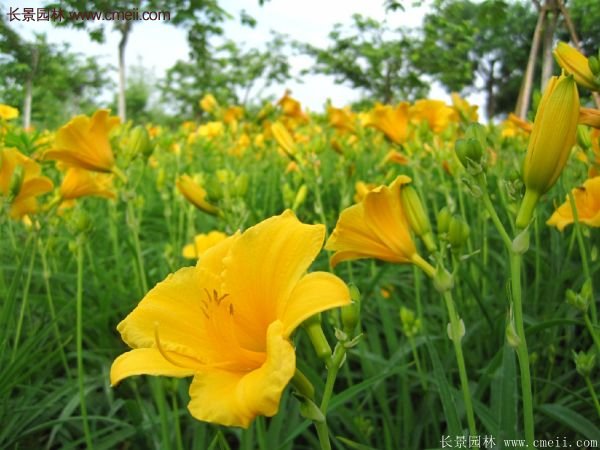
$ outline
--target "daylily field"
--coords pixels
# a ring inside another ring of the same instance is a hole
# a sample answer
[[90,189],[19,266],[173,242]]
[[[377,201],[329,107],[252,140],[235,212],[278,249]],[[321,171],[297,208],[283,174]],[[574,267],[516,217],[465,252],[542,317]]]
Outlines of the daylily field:
[[599,110],[582,107],[578,92],[599,91],[598,76],[569,51],[557,58],[566,71],[549,81],[532,116],[483,125],[476,107],[454,94],[451,103],[428,99],[357,110],[329,105],[324,112],[309,112],[289,93],[255,111],[218,103],[210,94],[198,99],[206,119],[171,126],[122,124],[109,109],[75,117],[55,130],[21,129],[18,108],[0,104],[0,449],[384,449],[598,447],[600,440],[598,292],[600,288],[600,157]]

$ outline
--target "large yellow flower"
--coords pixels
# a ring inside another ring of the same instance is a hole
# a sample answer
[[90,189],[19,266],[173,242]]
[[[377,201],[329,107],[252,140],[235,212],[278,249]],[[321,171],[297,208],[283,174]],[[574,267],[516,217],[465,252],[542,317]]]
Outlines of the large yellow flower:
[[44,158],[61,161],[68,165],[99,172],[112,172],[114,165],[114,158],[108,136],[110,130],[119,123],[119,117],[111,117],[109,110],[97,110],[91,118],[83,115],[74,117],[71,121],[59,129],[57,133],[54,147],[44,153]]
[[385,134],[387,138],[397,144],[402,144],[408,139],[408,117],[409,103],[403,102],[394,107],[388,105],[376,104],[374,108],[370,111],[364,123],[364,126],[372,126]]
[[195,182],[190,176],[184,174],[177,179],[176,185],[179,190],[187,200],[199,209],[210,214],[218,214],[219,210],[217,207],[211,204],[206,200],[207,194],[206,190]]
[[327,242],[325,248],[336,252],[331,259],[332,267],[343,261],[364,258],[374,258],[390,262],[401,263],[415,262],[419,257],[410,233],[409,224],[401,200],[400,192],[402,185],[409,183],[411,179],[406,176],[398,176],[390,186],[380,186],[366,193],[362,201],[342,211],[335,228]]
[[189,411],[197,419],[229,426],[247,427],[257,415],[273,416],[277,411],[282,392],[295,372],[295,351],[288,338],[302,322],[316,313],[350,303],[348,288],[338,277],[324,272],[304,273],[321,249],[325,233],[324,225],[303,225],[289,209],[281,215],[270,218],[251,228],[228,238],[207,251],[196,266],[181,269],[153,288],[133,311],[117,327],[123,339],[133,350],[118,357],[111,367],[111,384],[115,385],[126,377],[143,374],[181,377],[194,376],[190,389]]
[[342,109],[333,107],[334,106],[328,106],[327,113],[329,121],[329,125],[343,131],[354,132],[356,127],[356,115],[352,112],[350,108],[348,107]]
[[40,165],[30,158],[24,155],[14,148],[7,148],[0,150],[0,194],[9,199],[10,203],[9,214],[11,218],[16,219],[20,218],[27,214],[33,213],[38,210],[38,205],[36,197],[52,190],[53,186],[52,182],[49,178],[40,175],[41,171]]
[[[577,212],[578,221],[592,227],[600,227],[600,177],[596,177],[591,179],[586,180],[583,185],[572,190],[572,194]],[[568,225],[574,222],[572,207],[571,202],[567,196],[567,200],[560,206],[556,210],[547,222],[548,225],[557,227],[561,232]]]
[[447,105],[442,101],[439,100],[423,99],[415,102],[409,111],[411,119],[412,119],[419,123],[426,122],[428,123],[430,129],[435,133],[440,133],[447,127],[450,122],[456,120],[456,113],[453,108]]
[[86,196],[98,196],[113,199],[117,197],[112,189],[112,174],[96,173],[75,167],[70,167],[67,170],[62,182],[59,193],[62,200],[71,200]]
[[567,72],[573,75],[577,84],[585,87],[591,90],[596,91],[600,90],[600,83],[596,78],[589,67],[588,60],[585,56],[576,49],[563,42],[559,42],[554,51],[554,55],[559,65]]
[[0,119],[9,120],[16,118],[19,116],[19,110],[11,106],[4,104],[0,104]]
[[218,231],[212,231],[205,234],[197,234],[194,238],[194,242],[190,244],[185,245],[182,251],[182,256],[187,259],[199,259],[206,251],[214,246],[228,237],[225,233]]

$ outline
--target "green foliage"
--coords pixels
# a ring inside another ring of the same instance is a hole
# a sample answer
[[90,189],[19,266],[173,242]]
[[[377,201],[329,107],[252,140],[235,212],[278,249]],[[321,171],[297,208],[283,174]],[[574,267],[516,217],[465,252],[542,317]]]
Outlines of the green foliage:
[[286,37],[275,34],[272,40],[267,43],[265,50],[252,49],[246,50],[229,40],[216,47],[203,58],[197,57],[197,52],[192,52],[193,59],[189,62],[179,61],[169,70],[161,88],[164,101],[174,109],[181,112],[187,117],[196,117],[203,114],[197,102],[206,94],[211,93],[221,104],[237,104],[246,105],[253,99],[259,101],[265,89],[275,83],[281,83],[291,78],[290,64],[285,53]]
[[528,59],[529,50],[537,16],[529,2],[518,1],[488,0],[481,2],[469,0],[440,0],[435,3],[433,11],[424,18],[424,33],[421,46],[414,56],[415,64],[431,75],[450,91],[464,92],[483,91],[486,97],[486,112],[488,117],[492,117],[499,113],[512,111]]
[[312,45],[298,43],[297,46],[305,53],[315,58],[315,65],[306,72],[318,74],[332,75],[337,83],[346,84],[361,91],[365,97],[370,97],[384,103],[396,102],[402,100],[413,100],[427,95],[428,85],[422,77],[422,72],[413,66],[412,59],[416,48],[414,39],[408,30],[400,28],[392,30],[384,23],[355,14],[351,28],[347,29],[341,24],[336,24],[329,34],[330,45],[325,48],[320,48]]

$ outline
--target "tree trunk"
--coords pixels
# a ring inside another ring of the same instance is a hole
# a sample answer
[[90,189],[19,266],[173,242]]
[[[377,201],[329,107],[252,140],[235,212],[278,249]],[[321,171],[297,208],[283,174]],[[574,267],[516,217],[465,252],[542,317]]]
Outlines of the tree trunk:
[[546,8],[544,5],[540,10],[533,38],[526,70],[524,76],[515,109],[515,112],[518,117],[525,119],[529,106],[533,83],[533,79],[535,68],[535,63],[539,49],[543,26],[547,12]]
[[32,92],[33,88],[33,79],[37,70],[39,59],[39,54],[38,49],[32,46],[31,49],[31,67],[25,83],[25,90],[23,110],[23,128],[28,129],[31,125]]
[[491,61],[489,73],[485,84],[486,96],[486,114],[489,122],[495,114],[496,105],[496,101],[494,93],[494,88],[495,82],[494,71],[495,61]]
[[551,78],[553,70],[553,40],[557,25],[558,17],[559,14],[558,7],[551,12],[549,11],[546,16],[543,40],[543,53],[541,79],[541,88],[544,90],[549,79]]
[[125,96],[126,90],[126,81],[125,58],[125,51],[129,34],[131,29],[131,21],[125,21],[120,28],[121,34],[121,39],[118,48],[119,52],[118,56],[119,62],[118,68],[119,72],[119,83],[118,106],[118,114],[122,123],[125,123],[126,119],[126,100]]

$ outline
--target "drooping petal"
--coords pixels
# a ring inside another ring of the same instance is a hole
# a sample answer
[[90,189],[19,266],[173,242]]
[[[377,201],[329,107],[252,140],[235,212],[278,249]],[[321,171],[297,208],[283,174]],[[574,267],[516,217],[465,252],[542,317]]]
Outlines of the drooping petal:
[[196,419],[228,426],[236,426],[247,428],[255,417],[259,415],[272,416],[277,413],[280,399],[283,391],[294,374],[295,368],[295,355],[293,347],[283,335],[283,324],[277,320],[269,326],[267,334],[267,357],[262,366],[248,372],[236,372],[218,369],[207,369],[196,374],[190,388],[190,394],[191,400],[188,406],[189,411]]
[[364,258],[374,258],[391,262],[399,262],[397,256],[367,224],[367,219],[364,212],[364,203],[359,203],[346,209],[341,213],[335,228],[325,245],[325,249],[337,252],[332,257],[330,263],[335,267],[338,263],[343,261]]
[[329,273],[323,272],[313,272],[303,277],[297,284],[288,300],[282,308],[279,316],[284,326],[283,335],[287,337],[305,320],[318,313],[329,309],[346,305],[351,303],[349,290],[346,284],[339,278]]
[[[223,275],[224,281],[224,291],[234,299],[235,317],[239,340],[245,348],[256,351],[265,351],[265,331],[270,323],[277,319],[278,304],[289,297],[295,285],[314,259],[320,250],[324,239],[325,229],[323,225],[313,225],[301,224],[292,211],[288,210],[279,216],[272,217],[245,231],[234,244],[225,262],[226,269]],[[243,299],[243,302],[236,302],[236,299]]]
[[166,359],[157,348],[140,348],[125,353],[116,358],[111,367],[110,376],[110,382],[113,387],[125,378],[136,375],[157,375],[177,377],[185,377],[193,375],[197,369],[192,367],[184,367],[174,364]]
[[400,190],[402,185],[410,182],[410,178],[403,176],[399,176],[390,187],[383,186],[372,191],[367,194],[364,200],[365,215],[367,219],[367,224],[394,253],[404,262],[408,262],[410,258],[416,251],[414,243],[410,235],[410,231],[409,225],[404,213],[401,201]]

